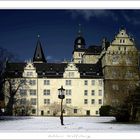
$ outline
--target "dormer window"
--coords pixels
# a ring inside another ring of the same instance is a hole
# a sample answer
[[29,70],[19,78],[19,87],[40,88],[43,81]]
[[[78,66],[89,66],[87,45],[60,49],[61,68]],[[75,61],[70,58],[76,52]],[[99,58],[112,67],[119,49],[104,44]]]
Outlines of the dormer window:
[[27,72],[27,76],[32,76],[33,74],[33,72]]

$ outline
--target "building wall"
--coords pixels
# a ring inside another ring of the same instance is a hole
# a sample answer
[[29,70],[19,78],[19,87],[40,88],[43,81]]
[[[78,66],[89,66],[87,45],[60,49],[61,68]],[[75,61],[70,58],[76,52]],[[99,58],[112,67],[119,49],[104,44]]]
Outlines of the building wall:
[[83,52],[79,51],[78,53],[78,51],[74,51],[73,54],[73,62],[76,63],[82,63],[83,60],[82,57],[84,53],[84,50]]
[[97,63],[100,57],[100,55],[93,55],[83,54],[83,63],[88,63],[93,64]]
[[[104,104],[108,104],[110,105],[114,104],[115,106],[115,101],[118,102],[116,105],[121,104],[125,99],[125,97],[127,97],[131,90],[134,90],[134,88],[138,82],[139,80],[138,58],[139,60],[138,51],[135,46],[134,40],[129,37],[124,29],[123,29],[119,31],[119,32],[115,37],[115,38],[107,49],[103,52],[102,53],[102,64],[104,76],[105,92]],[[117,90],[117,94],[115,94],[116,92]]]
[[[57,107],[57,105],[60,105],[60,101],[61,101],[58,97],[58,90],[62,85],[65,90],[65,98],[63,101],[63,103],[65,111],[65,115],[72,116],[82,116],[87,115],[87,111],[89,110],[90,112],[89,116],[92,115],[98,116],[99,114],[99,109],[103,103],[104,90],[103,87],[103,79],[81,79],[77,78],[73,79],[64,78],[60,79],[37,78],[26,78],[26,81],[34,80],[35,81],[35,85],[30,85],[29,83],[28,87],[24,86],[20,87],[15,97],[19,100],[25,98],[26,98],[26,101],[30,101],[30,105],[31,105],[33,110],[36,109],[35,113],[30,113],[33,115],[42,115],[40,111],[43,111],[43,115],[53,115],[53,111],[55,107]],[[48,90],[50,91],[50,95],[44,95],[44,90]],[[71,85],[66,85],[66,80],[70,80],[71,81]],[[45,79],[49,81],[49,85],[44,85],[44,84]],[[23,92],[20,90],[26,90],[26,95],[23,96],[21,92]],[[31,96],[30,90],[34,90],[36,91],[34,95],[32,94]],[[34,104],[33,105],[31,101],[32,99],[36,99],[36,103]],[[66,94],[66,90],[71,90],[70,94],[69,96],[68,91]],[[45,99],[50,100],[49,102],[45,103],[44,101]],[[95,99],[95,103],[92,103],[91,99]],[[83,103],[86,98],[87,100],[87,104]],[[74,109],[77,109],[77,113],[74,113]],[[56,106],[55,105],[53,109],[52,107],[56,102]],[[69,102],[66,100],[70,99],[71,101]],[[93,90],[94,91],[94,95],[92,95]],[[100,98],[101,102],[99,104],[99,100]],[[60,112],[60,108],[59,110],[57,116]],[[95,83],[92,85],[93,80]],[[20,79],[14,79],[15,81]],[[86,86],[85,84],[85,80],[87,84]],[[85,89],[87,93],[85,95]],[[7,104],[8,100],[6,100]]]
[[[23,76],[23,78],[18,78],[10,79],[16,81],[17,81],[15,86],[13,82],[13,89],[15,88],[16,89],[19,84],[20,80],[26,80],[26,84],[21,86],[20,87],[16,95],[16,99],[18,99],[19,103],[19,104],[13,106],[25,106],[26,103],[20,103],[20,100],[24,99],[28,102],[28,106],[31,106],[31,115],[46,115],[53,116],[55,111],[58,112],[54,115],[59,115],[60,113],[60,104],[61,100],[58,97],[58,90],[62,85],[65,90],[65,98],[63,101],[64,108],[65,112],[64,115],[69,116],[83,116],[87,115],[90,116],[92,115],[99,116],[99,108],[103,105],[104,87],[103,79],[101,78],[90,78],[86,79],[80,78],[80,74],[78,71],[78,69],[74,63],[69,63],[65,69],[64,73],[62,78],[46,78],[48,77],[39,78],[37,75],[35,67],[34,67],[32,62],[29,62],[24,69]],[[5,87],[8,87],[8,83],[7,83]],[[26,91],[24,96],[23,91]],[[74,114],[74,110],[76,111]],[[6,102],[7,103],[8,99]]]

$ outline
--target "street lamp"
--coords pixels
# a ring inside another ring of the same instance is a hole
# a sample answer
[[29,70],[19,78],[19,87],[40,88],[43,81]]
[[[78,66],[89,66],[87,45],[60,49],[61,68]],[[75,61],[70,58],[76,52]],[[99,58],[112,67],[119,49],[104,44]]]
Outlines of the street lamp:
[[64,92],[65,90],[62,85],[61,88],[58,89],[59,93],[58,94],[58,98],[61,99],[61,116],[60,114],[61,125],[65,125],[63,123],[63,114],[64,110],[63,109],[63,100],[65,97]]

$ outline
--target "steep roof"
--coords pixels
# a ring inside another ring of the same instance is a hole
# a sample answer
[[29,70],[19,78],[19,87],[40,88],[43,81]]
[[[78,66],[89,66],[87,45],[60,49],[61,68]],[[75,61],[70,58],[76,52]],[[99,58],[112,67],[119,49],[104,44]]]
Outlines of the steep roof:
[[85,54],[90,55],[99,55],[101,53],[102,49],[102,47],[101,46],[93,45],[91,46],[90,46],[86,49]]
[[38,39],[35,51],[33,59],[33,62],[46,62],[46,61],[43,51],[41,43],[39,39]]
[[[67,68],[68,63],[34,63],[35,68],[39,78],[47,77],[48,78],[63,78],[63,74],[65,70],[66,66]],[[101,66],[102,65],[98,62],[97,64],[76,64],[76,66],[78,69],[80,73],[80,78],[99,78],[103,76]],[[6,78],[22,78],[22,74],[26,65],[26,63],[7,63],[7,65],[5,75]]]

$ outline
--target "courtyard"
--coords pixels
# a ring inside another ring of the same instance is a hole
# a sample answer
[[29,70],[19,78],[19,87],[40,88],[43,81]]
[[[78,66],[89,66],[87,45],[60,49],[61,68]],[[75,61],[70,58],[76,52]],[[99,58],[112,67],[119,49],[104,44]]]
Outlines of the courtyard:
[[79,132],[79,133],[84,132],[90,133],[93,132],[97,133],[108,132],[110,133],[115,132],[119,133],[124,132],[122,133],[129,132],[140,132],[140,124],[132,123],[116,123],[114,117],[64,117],[64,126],[61,126],[59,117],[5,117],[0,119],[0,132],[24,132],[54,132],[58,133],[61,132],[65,133],[72,132],[76,133]]

